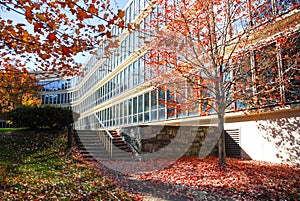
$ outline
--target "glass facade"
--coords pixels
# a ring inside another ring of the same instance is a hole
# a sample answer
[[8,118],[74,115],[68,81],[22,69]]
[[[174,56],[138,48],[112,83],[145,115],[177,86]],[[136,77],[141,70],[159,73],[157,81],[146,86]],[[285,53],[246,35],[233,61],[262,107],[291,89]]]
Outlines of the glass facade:
[[[146,52],[143,48],[143,44],[149,40],[151,32],[135,31],[129,32],[114,26],[112,33],[119,36],[118,46],[111,50],[111,54],[107,55],[107,43],[103,42],[98,49],[95,55],[91,56],[81,77],[74,78],[68,85],[72,83],[72,88],[68,89],[69,93],[66,95],[60,94],[43,96],[46,103],[70,101],[74,112],[81,114],[81,117],[76,124],[76,129],[84,129],[92,127],[96,128],[99,126],[93,116],[96,113],[106,127],[120,127],[128,125],[147,123],[158,121],[164,121],[170,119],[182,118],[202,115],[203,112],[209,104],[209,100],[196,104],[190,108],[185,108],[181,106],[182,99],[168,89],[163,87],[158,89],[154,89],[146,84],[150,78],[151,72],[145,68],[145,62],[148,58]],[[284,69],[289,69],[290,61],[285,60],[285,55],[288,54],[295,58],[299,53],[298,49],[293,52],[281,47],[280,43],[275,42],[259,49],[250,51],[248,57],[245,61],[245,66],[250,66],[254,67],[255,71],[248,71],[244,69],[243,73],[245,80],[250,79],[255,79],[256,76],[272,85],[273,79],[279,76],[284,76]],[[246,26],[255,26],[259,23],[267,19],[272,19],[277,15],[281,15],[291,9],[299,5],[299,1],[281,1],[261,0],[252,5],[252,10],[246,14],[241,13],[241,18],[232,24],[237,30]],[[272,94],[265,94],[260,97],[261,104],[277,104],[284,99],[290,102],[299,101],[300,94],[299,91],[300,86],[299,79],[296,78],[288,83],[278,86],[276,91],[272,91]],[[159,12],[163,13],[163,9],[160,5],[147,14],[142,19],[141,14],[148,5],[146,0],[131,0],[125,10],[125,18],[126,22],[138,22],[142,30],[149,25],[150,19],[156,17]],[[241,109],[247,106],[247,102],[239,101],[231,105],[236,109]],[[299,34],[294,34],[293,40],[287,41],[299,47]],[[254,87],[245,87],[245,93],[253,93]],[[192,96],[193,91],[185,90],[185,97]],[[299,76],[299,69],[295,69],[291,73]],[[259,90],[263,86],[258,84],[254,90]],[[65,85],[54,85],[57,89]],[[250,1],[240,1],[246,4]],[[263,67],[265,73],[260,73]],[[265,63],[267,58],[268,63]]]
[[43,87],[40,93],[41,93],[42,103],[44,105],[53,105],[63,107],[70,107],[70,93],[68,93],[68,89],[71,88],[71,81],[66,79],[57,80],[53,80],[49,79],[50,80],[46,80],[38,82],[43,86]]

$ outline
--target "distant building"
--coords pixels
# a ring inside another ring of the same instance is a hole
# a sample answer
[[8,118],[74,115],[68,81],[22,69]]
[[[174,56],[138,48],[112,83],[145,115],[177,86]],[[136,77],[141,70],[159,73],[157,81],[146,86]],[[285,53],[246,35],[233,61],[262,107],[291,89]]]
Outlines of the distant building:
[[49,105],[53,106],[58,107],[70,108],[70,93],[68,93],[68,90],[71,86],[71,81],[68,79],[51,78],[47,78],[40,81],[39,83],[43,86],[41,91],[40,92],[42,100],[42,104],[45,106]]

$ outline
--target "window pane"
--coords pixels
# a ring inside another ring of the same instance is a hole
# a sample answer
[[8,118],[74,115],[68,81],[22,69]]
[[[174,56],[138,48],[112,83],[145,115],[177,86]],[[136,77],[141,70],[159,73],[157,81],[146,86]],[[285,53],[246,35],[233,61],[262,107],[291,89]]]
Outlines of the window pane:
[[296,7],[299,6],[300,2],[300,0],[277,0],[276,7],[277,5],[277,13],[280,14],[284,13],[291,9]]
[[300,52],[300,32],[289,37],[287,41],[284,45],[282,53],[283,69],[283,74],[282,72],[284,85],[285,94],[285,98],[287,102],[292,102],[299,101],[300,99],[300,68],[299,66],[300,60],[299,56]]
[[235,103],[235,109],[237,110],[244,109],[251,106],[250,105],[250,104],[253,99],[253,90],[252,69],[250,59],[250,53],[246,53],[244,56],[233,60],[232,63],[233,67],[233,78],[235,78],[235,84],[234,89],[231,93],[232,98]]
[[278,103],[281,99],[280,93],[279,76],[277,58],[277,49],[275,45],[275,43],[272,44],[255,51],[255,55],[254,60],[255,58],[256,78],[256,86],[258,102],[260,106],[270,105],[276,103]]
[[272,18],[272,1],[270,0],[256,0],[251,3],[252,12],[251,14],[252,18],[252,22],[254,25],[262,21],[268,20],[268,19]]

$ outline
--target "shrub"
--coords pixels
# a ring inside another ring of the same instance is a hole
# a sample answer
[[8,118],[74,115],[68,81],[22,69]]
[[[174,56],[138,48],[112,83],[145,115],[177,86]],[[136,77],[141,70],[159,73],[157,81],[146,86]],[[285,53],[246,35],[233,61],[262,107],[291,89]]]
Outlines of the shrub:
[[65,127],[69,124],[73,123],[73,117],[71,109],[52,107],[49,106],[45,107],[39,107],[21,106],[9,112],[9,119],[13,122],[13,126],[16,127],[27,127],[31,129],[49,128],[52,129],[60,129]]

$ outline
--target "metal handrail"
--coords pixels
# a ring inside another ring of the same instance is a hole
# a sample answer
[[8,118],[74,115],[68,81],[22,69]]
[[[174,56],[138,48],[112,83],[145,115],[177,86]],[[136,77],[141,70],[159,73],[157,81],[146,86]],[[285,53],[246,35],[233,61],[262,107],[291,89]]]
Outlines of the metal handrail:
[[95,114],[94,115],[95,117],[101,126],[105,131],[107,135],[108,135],[110,139],[113,139],[113,137],[110,133],[106,127],[102,122],[99,117]]
[[[95,118],[96,118],[100,125],[104,130],[106,134],[105,136],[103,135],[99,135],[100,139],[104,146],[107,152],[109,153],[110,157],[111,159],[112,157],[113,138],[114,139],[113,137],[106,127],[102,122],[99,117],[95,114],[94,113]],[[103,138],[104,136],[104,140]]]

